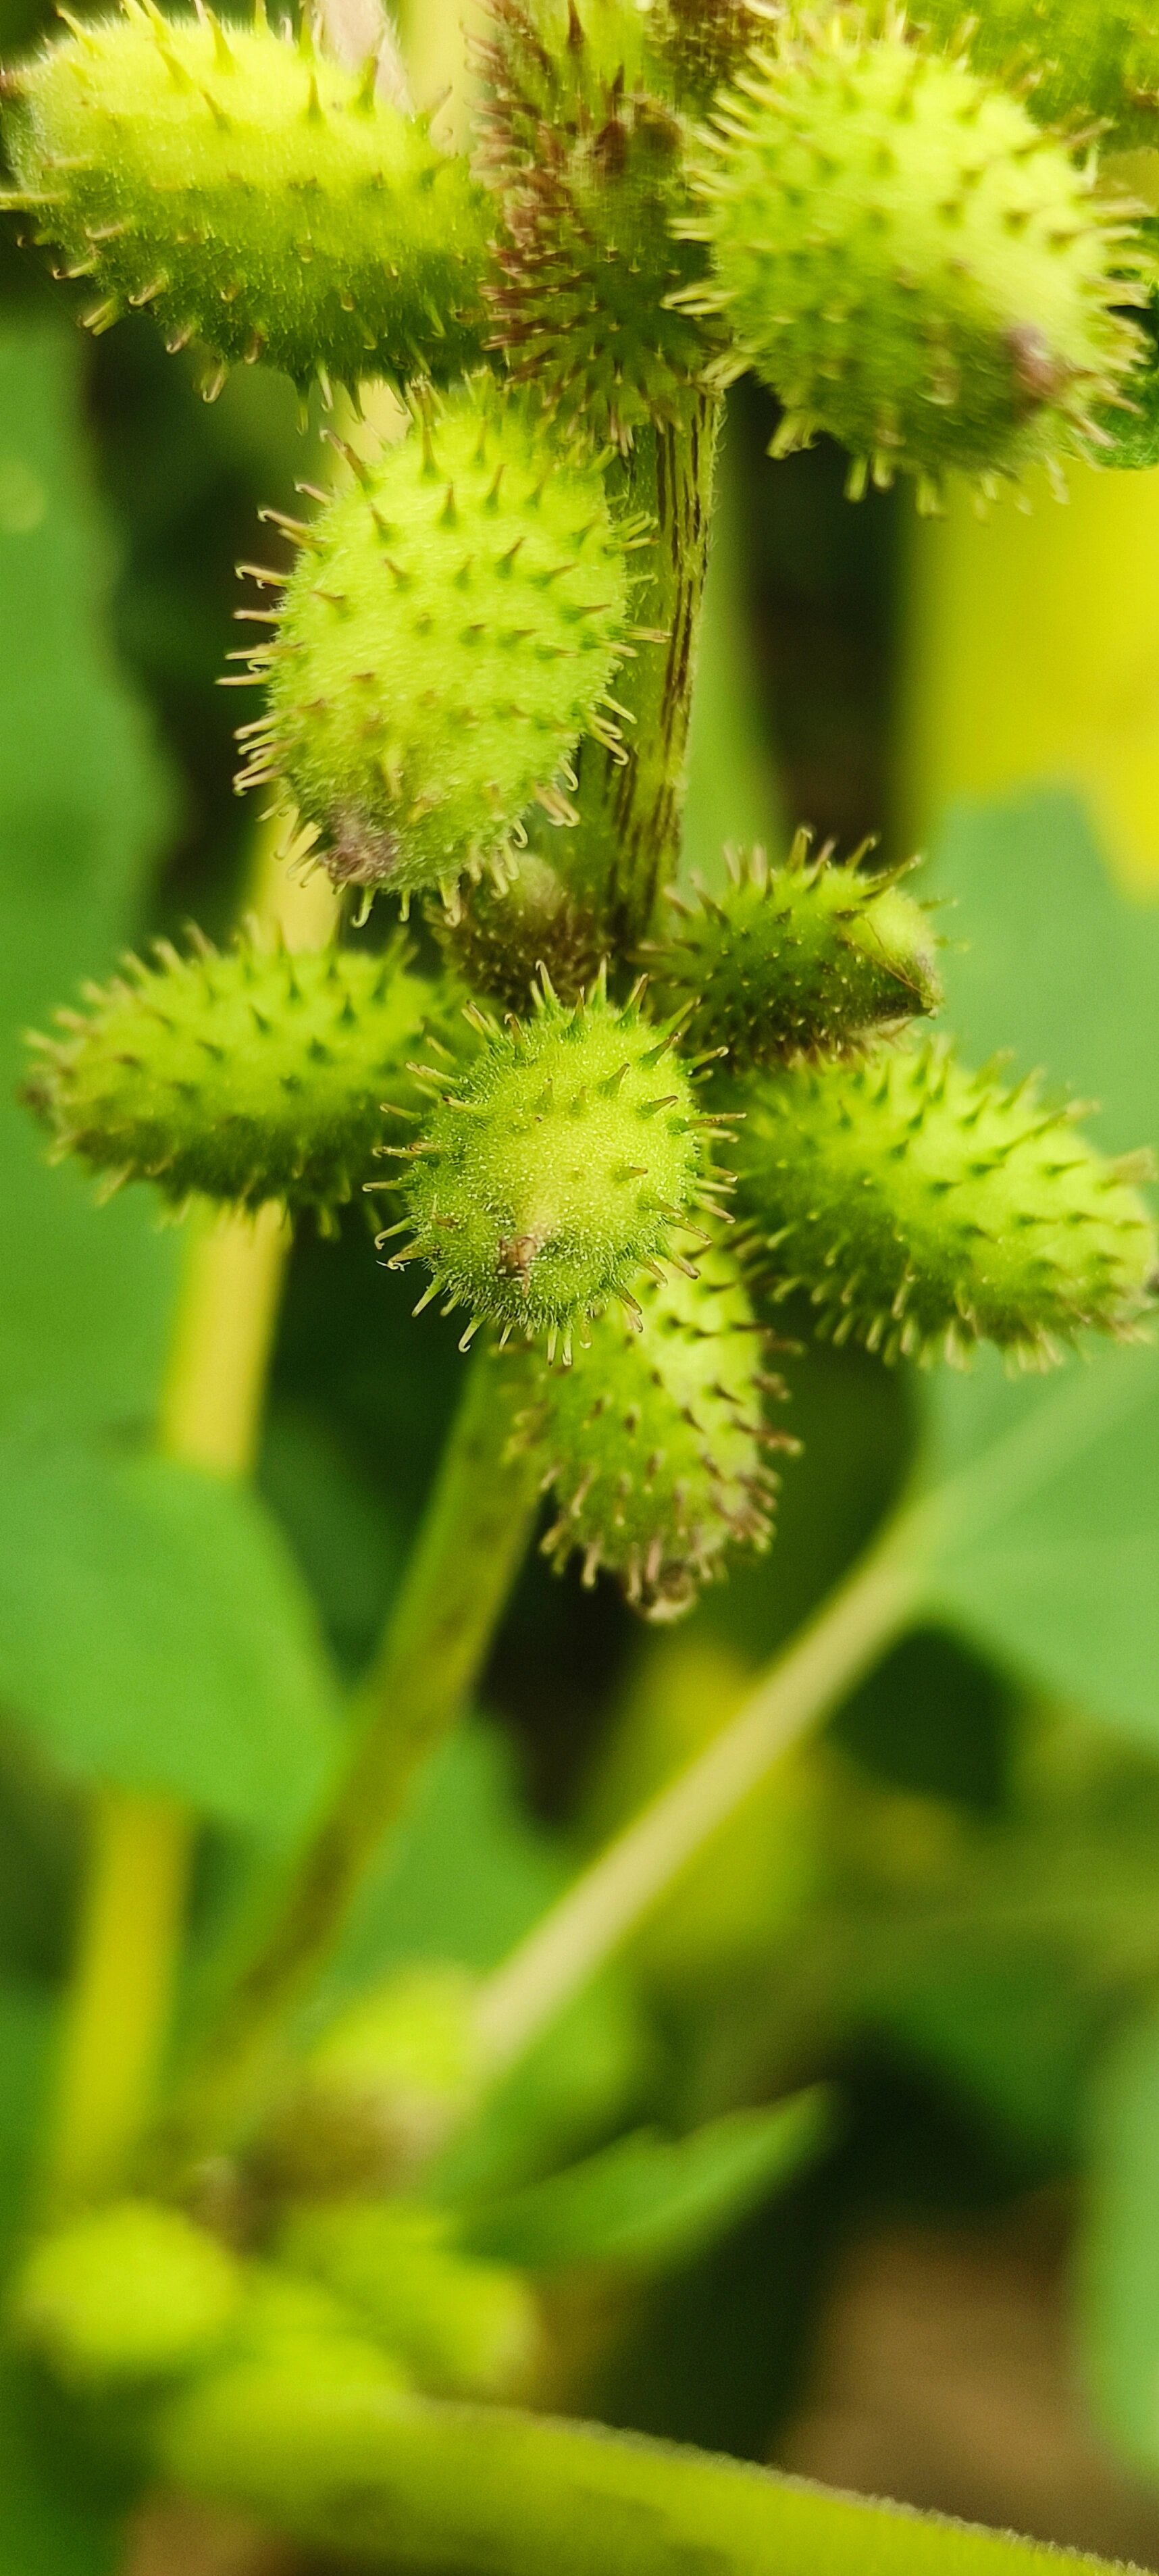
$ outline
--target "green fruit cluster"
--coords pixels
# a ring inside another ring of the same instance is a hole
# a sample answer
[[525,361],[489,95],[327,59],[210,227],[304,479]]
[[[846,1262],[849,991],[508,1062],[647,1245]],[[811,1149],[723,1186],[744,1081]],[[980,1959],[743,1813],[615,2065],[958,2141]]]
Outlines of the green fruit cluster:
[[333,2202],[299,2210],[285,2228],[280,2250],[282,2261],[334,2293],[374,2338],[399,2357],[421,2386],[435,2393],[496,2396],[526,2373],[538,2342],[534,2299],[519,2274],[505,2266],[470,2258],[456,2248],[452,2221],[442,2211],[400,2200]]
[[498,276],[488,284],[498,339],[518,380],[533,382],[548,404],[625,451],[644,424],[673,418],[681,391],[702,374],[707,342],[699,322],[667,300],[699,274],[703,262],[694,245],[675,239],[671,219],[684,208],[684,123],[671,97],[672,79],[650,47],[650,12],[624,0],[545,0],[490,0],[491,32],[483,51],[482,170],[501,200]]
[[177,1204],[193,1193],[249,1208],[270,1200],[324,1214],[350,1198],[371,1171],[385,1090],[419,1096],[405,1066],[447,1019],[447,998],[408,968],[401,940],[379,955],[339,948],[292,955],[243,938],[224,953],[199,940],[185,957],[163,944],[152,966],[130,958],[123,974],[104,990],[90,987],[86,1013],[61,1012],[62,1036],[38,1041],[38,1062],[24,1095],[51,1124],[58,1146],[117,1179],[150,1179]]
[[526,1009],[542,963],[547,965],[554,990],[564,1002],[575,1002],[596,977],[600,962],[598,927],[589,908],[576,901],[563,874],[532,846],[514,857],[501,886],[485,875],[465,891],[453,916],[433,902],[429,908],[430,926],[449,963],[477,991],[517,1011]]
[[966,15],[954,0],[918,0],[913,14],[918,26],[936,40],[956,45],[965,29],[972,63],[1023,91],[1031,116],[1044,124],[1088,127],[1092,119],[1102,124],[1107,145],[1117,149],[1155,144],[1159,137],[1159,11],[1152,0],[982,0]]
[[422,119],[406,115],[377,95],[374,58],[360,78],[264,24],[222,26],[208,9],[187,18],[165,18],[154,6],[123,0],[123,15],[88,20],[7,76],[6,142],[23,204],[39,219],[39,238],[64,254],[67,275],[91,277],[98,299],[86,321],[101,331],[131,308],[150,307],[172,348],[196,340],[207,354],[206,390],[218,390],[232,361],[264,359],[303,386],[316,376],[355,384],[365,374],[454,376],[479,348],[481,277],[490,225],[486,201],[461,161],[438,152]]
[[79,2218],[42,2239],[17,2277],[9,2314],[20,2341],[46,2359],[65,2382],[92,2389],[161,2380],[194,2368],[216,2349],[237,2322],[244,2303],[244,2272],[228,2250],[179,2211],[141,2199],[120,2201]]
[[898,27],[874,37],[860,14],[838,9],[821,25],[759,56],[719,102],[696,184],[702,207],[691,228],[710,246],[715,282],[692,302],[729,320],[737,341],[728,369],[751,363],[786,405],[775,449],[781,454],[826,430],[853,453],[853,490],[904,470],[919,477],[919,498],[931,504],[948,469],[984,477],[1050,461],[1098,437],[1093,411],[1116,393],[1137,352],[1136,335],[1118,308],[1140,297],[1116,212],[1095,194],[1094,174],[1035,126],[1022,104],[960,60],[918,50]]
[[356,464],[352,479],[305,532],[272,640],[251,655],[253,674],[268,681],[268,713],[245,730],[247,760],[239,786],[279,781],[303,818],[317,856],[337,881],[406,895],[419,886],[453,888],[461,874],[504,859],[534,803],[556,824],[575,819],[565,789],[571,755],[584,732],[618,742],[608,687],[624,651],[631,583],[628,560],[640,523],[613,520],[598,463],[588,450],[546,443],[534,398],[505,394],[481,375],[437,403],[419,405],[408,435]]
[[760,1336],[740,1273],[725,1249],[712,1247],[699,1259],[697,1277],[684,1271],[641,1285],[639,1325],[611,1311],[596,1323],[567,1368],[523,1361],[533,1385],[517,1424],[517,1439],[542,1451],[560,1514],[542,1544],[558,1571],[578,1552],[587,1586],[602,1568],[617,1576],[631,1604],[652,1622],[671,1622],[692,1607],[702,1584],[721,1575],[730,1545],[763,1549],[769,1544],[777,1480],[763,1458],[767,1447],[797,1445],[765,1428],[761,1396],[784,1389],[762,1373]]
[[928,913],[897,888],[894,875],[871,875],[854,860],[837,865],[827,849],[812,860],[808,834],[799,833],[783,866],[770,868],[764,850],[729,856],[730,884],[719,896],[700,889],[695,906],[671,888],[667,898],[681,916],[681,930],[649,953],[658,1003],[674,1012],[694,1003],[687,1034],[694,1043],[723,1045],[737,1068],[847,1050],[893,1023],[937,1009],[941,996]]
[[1031,1082],[1006,1091],[991,1073],[975,1074],[956,1063],[944,1041],[881,1049],[850,1064],[798,1066],[746,1092],[747,1115],[736,1157],[743,1198],[773,1259],[776,1294],[804,1290],[817,1310],[819,1328],[837,1342],[852,1338],[889,1357],[960,1359],[973,1343],[985,1338],[1035,1364],[1048,1362],[1084,1327],[1129,1334],[1146,1304],[1157,1261],[1155,1229],[1133,1185],[1138,1167],[1105,1162],[1076,1131],[1072,1111],[1045,1107]]
[[437,1096],[421,1142],[391,1149],[408,1165],[402,1182],[411,1239],[394,1257],[396,1264],[419,1260],[434,1274],[420,1306],[439,1296],[470,1313],[464,1346],[483,1320],[532,1336],[563,1332],[570,1351],[572,1327],[618,1297],[635,1318],[639,1272],[670,1255],[672,1230],[712,1194],[705,1168],[705,1132],[716,1122],[699,1114],[689,1076],[675,1052],[675,1030],[652,1024],[639,1009],[639,989],[620,1010],[598,988],[570,1010],[544,988],[528,1025],[487,1023],[484,1048],[460,1081]]

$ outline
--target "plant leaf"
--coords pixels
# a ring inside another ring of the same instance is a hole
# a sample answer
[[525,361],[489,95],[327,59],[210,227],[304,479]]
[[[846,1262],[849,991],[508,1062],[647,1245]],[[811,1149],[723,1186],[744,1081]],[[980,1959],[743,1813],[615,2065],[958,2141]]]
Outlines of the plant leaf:
[[[1032,1681],[1085,1701],[1092,1712],[1153,1744],[1159,1741],[1159,1362],[1154,1351],[1100,1348],[1047,1379],[1011,1381],[992,1358],[965,1377],[942,1373],[927,1399],[930,1474],[949,1478],[928,1524],[927,1603]],[[985,1056],[999,1038],[1012,1042],[1021,1071],[1044,1060],[1102,1100],[1096,1131],[1113,1150],[1159,1140],[1159,908],[1133,905],[1115,891],[1079,807],[1070,796],[1038,794],[1002,806],[959,810],[946,826],[937,871],[956,886],[965,948],[947,961],[948,1011],[967,1054]]]
[[307,1596],[271,1518],[252,1494],[189,1467],[76,1442],[14,1435],[0,1445],[0,1694],[67,1773],[180,1796],[207,1814],[265,1833],[290,1831],[309,1808],[337,1744],[336,1697]]
[[783,2186],[828,2143],[833,2131],[831,2095],[819,2087],[770,2106],[731,2112],[674,2141],[647,2129],[628,2134],[589,2159],[480,2213],[468,2226],[466,2242],[479,2253],[536,2269],[591,2263],[617,2264],[637,2271],[666,2271],[695,2256]]
[[71,999],[78,977],[104,972],[137,926],[143,879],[173,819],[172,791],[127,683],[113,665],[103,631],[112,566],[106,530],[89,487],[81,423],[82,349],[70,326],[6,319],[0,337],[0,584],[9,644],[0,703],[0,1183],[5,1211],[5,1254],[0,1276],[0,1406],[25,1405],[85,1422],[147,1416],[158,1381],[177,1254],[176,1238],[158,1234],[146,1193],[133,1193],[104,1212],[93,1207],[91,1185],[71,1171],[50,1171],[32,1120],[13,1095],[28,1066],[21,1033]]
[[1159,2463],[1159,2192],[1159,2019],[1153,2015],[1130,2031],[1104,2064],[1096,2091],[1082,2258],[1082,2299],[1088,2372],[1095,2399],[1117,2443],[1153,2471]]

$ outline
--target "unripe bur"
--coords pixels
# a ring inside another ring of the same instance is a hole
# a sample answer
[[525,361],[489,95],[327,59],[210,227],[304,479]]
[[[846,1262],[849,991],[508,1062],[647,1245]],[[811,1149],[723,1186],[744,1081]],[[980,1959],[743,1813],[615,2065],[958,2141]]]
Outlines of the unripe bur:
[[956,1064],[944,1042],[886,1048],[850,1065],[797,1066],[746,1093],[748,1112],[736,1155],[742,1196],[774,1258],[775,1294],[804,1290],[814,1302],[821,1330],[838,1343],[852,1338],[885,1355],[960,1359],[977,1340],[991,1340],[1032,1365],[1047,1364],[1084,1326],[1129,1335],[1148,1302],[1157,1260],[1155,1229],[1133,1184],[1139,1166],[1108,1163],[1076,1132],[1073,1111],[1045,1108],[1032,1082],[1006,1091],[992,1072],[976,1074]]
[[514,857],[500,886],[485,874],[465,892],[452,913],[433,901],[429,907],[430,926],[448,962],[476,992],[494,999],[517,1012],[526,1009],[542,963],[546,964],[554,988],[564,1002],[576,1001],[597,975],[601,957],[599,926],[593,910],[574,898],[563,875],[533,846]]
[[463,2255],[456,2249],[452,2222],[440,2211],[399,2200],[345,2202],[301,2211],[288,2222],[281,2245],[282,2260],[334,2291],[412,2371],[419,2385],[432,2393],[497,2396],[525,2375],[535,2351],[538,2324],[532,2295],[520,2275],[510,2268]]
[[391,1976],[384,1984],[357,1998],[322,2035],[296,2082],[268,2118],[255,2153],[262,2173],[278,2191],[306,2194],[387,2188],[430,2160],[455,2122],[467,2116],[480,2083],[472,1982],[460,1969],[421,1966]]
[[643,1268],[659,1265],[692,1204],[707,1204],[713,1186],[704,1169],[704,1134],[715,1122],[699,1115],[690,1078],[675,1052],[675,1031],[644,1019],[636,995],[620,1010],[598,988],[571,1010],[543,989],[529,1023],[488,1024],[481,1056],[437,1101],[420,1141],[388,1150],[403,1161],[409,1242],[392,1256],[396,1265],[420,1259],[434,1274],[420,1307],[439,1296],[471,1313],[463,1347],[484,1320],[528,1335],[563,1333],[570,1349],[571,1327],[618,1297],[633,1318],[640,1312],[634,1292]]
[[125,2200],[69,2223],[37,2244],[18,2277],[9,2310],[19,2340],[37,2351],[63,2380],[92,2389],[175,2378],[196,2368],[224,2341],[242,2310],[245,2273],[229,2251],[178,2211],[143,2200]]
[[682,1272],[640,1288],[640,1329],[614,1311],[600,1319],[567,1368],[524,1359],[529,1401],[517,1420],[516,1440],[541,1452],[560,1513],[542,1545],[559,1571],[575,1552],[583,1558],[583,1582],[593,1584],[601,1567],[617,1577],[631,1604],[653,1623],[673,1621],[693,1606],[701,1585],[720,1576],[730,1546],[767,1547],[777,1480],[766,1463],[766,1451],[798,1445],[765,1426],[763,1396],[784,1396],[783,1383],[764,1374],[760,1336],[741,1275],[726,1250],[716,1247],[701,1256],[693,1279]]
[[479,347],[480,283],[491,217],[465,163],[436,150],[423,119],[404,114],[376,94],[374,59],[360,77],[264,25],[220,25],[210,12],[172,19],[127,0],[122,15],[88,21],[7,76],[16,103],[5,118],[5,138],[24,204],[40,219],[39,239],[65,253],[67,276],[90,278],[98,300],[85,319],[102,331],[131,308],[149,307],[173,348],[195,339],[207,354],[206,392],[217,392],[232,361],[264,359],[303,385],[316,375],[355,384],[365,374],[454,376]]
[[280,781],[304,821],[304,840],[336,880],[407,895],[419,886],[452,888],[461,874],[504,859],[533,803],[558,824],[575,819],[564,788],[571,754],[585,732],[619,745],[608,687],[625,648],[630,590],[628,551],[642,536],[641,522],[612,521],[598,459],[549,435],[533,399],[501,392],[490,377],[475,377],[438,404],[419,404],[408,435],[364,461],[349,451],[353,478],[306,531],[273,641],[251,656],[253,673],[269,680],[268,715],[245,729],[248,756],[239,787]]
[[481,103],[482,169],[500,198],[503,221],[498,244],[498,273],[487,280],[497,336],[518,381],[533,381],[545,402],[625,451],[645,424],[673,418],[681,391],[699,377],[710,343],[700,322],[667,299],[701,273],[704,259],[694,244],[677,240],[671,221],[687,205],[683,165],[685,127],[672,94],[674,64],[664,64],[651,41],[653,13],[629,0],[491,0],[489,38],[481,52],[486,81]]
[[1113,205],[1095,194],[1093,172],[1035,126],[1020,102],[958,60],[916,48],[895,19],[876,37],[858,12],[839,10],[762,55],[719,101],[695,181],[702,208],[693,228],[711,247],[715,282],[695,303],[728,316],[738,344],[728,370],[750,362],[786,406],[773,451],[782,454],[826,430],[853,452],[852,490],[903,470],[919,477],[919,500],[931,506],[944,473],[957,468],[986,480],[1100,441],[1094,411],[1117,393],[1137,354],[1137,336],[1117,308],[1142,299],[1133,275],[1141,259]]
[[1041,124],[1076,129],[1097,120],[1104,125],[1104,148],[1129,149],[1159,142],[1159,16],[1150,0],[981,0],[967,15],[956,0],[917,0],[914,21],[936,41],[957,45],[965,25],[971,63],[1023,92],[1030,114]]
[[62,1035],[35,1041],[41,1056],[25,1096],[51,1123],[60,1152],[74,1152],[113,1180],[150,1178],[177,1204],[194,1193],[251,1208],[271,1199],[324,1218],[370,1177],[385,1092],[420,1096],[405,1066],[449,1020],[449,1005],[426,980],[407,972],[402,942],[379,954],[337,948],[292,954],[242,938],[224,953],[199,940],[185,957],[162,942],[154,965],[128,959],[123,975],[103,991],[90,987],[86,1014],[61,1013]]
[[800,1055],[844,1052],[890,1024],[937,1009],[942,994],[934,962],[935,941],[927,912],[899,889],[892,875],[871,875],[854,860],[837,865],[827,849],[811,860],[809,835],[800,833],[782,867],[771,867],[760,847],[743,857],[728,853],[731,883],[718,895],[700,888],[696,905],[669,889],[680,922],[663,946],[648,951],[658,1003],[675,1011],[694,1001],[689,1041],[726,1046],[731,1063],[739,1068],[793,1059]]

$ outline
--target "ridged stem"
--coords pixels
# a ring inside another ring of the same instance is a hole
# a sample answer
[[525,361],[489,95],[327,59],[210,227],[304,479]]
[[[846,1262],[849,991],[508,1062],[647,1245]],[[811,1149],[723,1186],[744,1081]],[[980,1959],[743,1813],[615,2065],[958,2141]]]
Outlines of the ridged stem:
[[251,2509],[272,2526],[357,2564],[461,2576],[716,2576],[983,2576],[1077,2576],[1106,2562],[900,2507],[855,2499],[742,2462],[585,2424],[491,2408],[424,2401],[330,2375],[312,2385],[278,2372],[232,2371],[178,2403],[167,2431],[168,2465],[181,2483]]
[[680,855],[689,725],[711,525],[716,450],[723,413],[716,397],[687,395],[673,423],[643,430],[628,458],[608,468],[609,493],[625,512],[643,512],[652,524],[652,541],[633,558],[641,575],[633,599],[633,623],[665,636],[664,643],[640,642],[616,678],[616,697],[627,711],[621,756],[588,739],[579,758],[578,825],[562,860],[570,889],[596,911],[612,954],[629,954],[651,921],[659,891],[675,874]]
[[612,1842],[485,1984],[477,2008],[477,2032],[489,2071],[497,2075],[516,2061],[627,1939],[791,1747],[847,1693],[907,1623],[920,1590],[920,1555],[906,1545],[909,1515],[894,1522],[883,1538],[771,1668],[732,1722]]
[[[93,1799],[87,1874],[74,1968],[65,2010],[47,2158],[48,2193],[58,2206],[115,2189],[151,2110],[171,2013],[196,1818],[178,1804],[105,1787]],[[178,1462],[231,1478],[243,1478],[252,1467],[290,1232],[280,1209],[266,1206],[254,1217],[225,1218],[203,1207],[191,1217],[167,1375],[160,1402],[157,1435],[161,1452]],[[334,924],[334,896],[319,874],[301,885],[276,865],[268,838],[259,849],[253,907],[259,921],[297,948],[322,944]]]
[[256,2097],[282,2022],[324,1966],[345,1923],[353,1898],[405,1803],[416,1773],[455,1723],[475,1684],[526,1549],[538,1499],[537,1467],[525,1454],[507,1456],[512,1421],[505,1380],[485,1346],[472,1356],[462,1398],[418,1539],[381,1650],[359,1702],[351,1751],[324,1812],[294,1863],[264,1929],[233,1982],[187,2073],[166,2128],[162,2148],[166,2169],[178,2170],[205,2148],[234,2135]]

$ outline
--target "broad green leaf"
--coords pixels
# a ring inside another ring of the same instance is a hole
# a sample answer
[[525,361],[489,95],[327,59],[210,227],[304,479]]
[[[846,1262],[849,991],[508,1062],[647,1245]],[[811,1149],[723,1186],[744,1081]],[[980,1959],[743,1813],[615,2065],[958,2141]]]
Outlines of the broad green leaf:
[[65,1771],[138,1789],[171,1792],[209,1815],[265,1833],[287,1830],[300,1820],[323,1778],[337,1741],[335,1696],[310,1604],[272,1520],[253,1495],[193,1469],[111,1448],[13,1436],[0,1445],[0,1696]]
[[1081,2283],[1088,2374],[1097,2403],[1117,2443],[1153,2471],[1159,2467],[1159,2020],[1152,2016],[1128,2032],[1105,2064],[1096,2091],[1088,2178]]
[[73,2477],[66,2450],[63,2475],[59,2427],[54,2440],[37,2418],[36,2396],[25,2368],[9,2355],[0,2357],[0,2564],[6,2576],[113,2576],[123,2553],[116,2520],[103,2503],[87,2497]]
[[[1154,1351],[1103,1347],[1042,1379],[1010,1380],[992,1358],[961,1378],[944,1371],[931,1385],[927,1402],[931,1476],[949,1478],[935,1510],[926,1602],[1030,1680],[1083,1700],[1095,1715],[1159,1743],[1159,1362]],[[969,1055],[984,1058],[999,1041],[1013,1049],[1017,1071],[1042,1064],[1102,1102],[1096,1130],[1112,1150],[1159,1140],[1159,908],[1134,905],[1117,893],[1072,798],[1042,795],[952,816],[941,845],[937,874],[959,901],[953,927],[964,945],[947,953],[947,1016]]]
[[82,432],[82,345],[70,326],[8,319],[0,332],[0,584],[7,642],[0,696],[0,1187],[4,1208],[4,1258],[0,1273],[0,1409],[21,1404],[87,1421],[147,1415],[158,1378],[176,1255],[175,1237],[159,1235],[146,1193],[133,1193],[102,1213],[80,1174],[46,1167],[43,1140],[13,1094],[25,1064],[21,1032],[73,998],[79,978],[106,973],[138,926],[143,880],[172,821],[172,793],[142,716],[104,640],[105,603],[114,570],[107,531],[89,483]]
[[1100,1350],[1047,1379],[1009,1381],[991,1357],[966,1378],[947,1374],[932,1394],[932,1465],[948,1479],[936,1495],[924,1587],[924,1602],[1033,1682],[1082,1701],[1092,1713],[1159,1745],[1159,1351]]
[[628,2134],[594,2156],[479,2214],[469,2227],[466,2241],[478,2252],[535,2269],[594,2263],[619,2265],[637,2271],[666,2271],[698,2254],[789,2181],[825,2146],[833,2131],[829,2094],[817,2087],[784,2103],[729,2113],[674,2141],[647,2129]]

